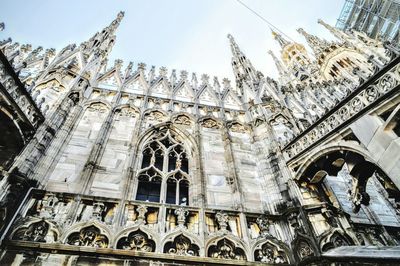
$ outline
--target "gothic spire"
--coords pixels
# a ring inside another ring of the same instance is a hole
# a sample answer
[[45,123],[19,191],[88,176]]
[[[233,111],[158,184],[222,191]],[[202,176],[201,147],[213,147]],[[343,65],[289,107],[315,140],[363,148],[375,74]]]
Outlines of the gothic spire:
[[296,30],[300,33],[300,34],[304,36],[311,49],[313,50],[314,54],[315,55],[317,56],[323,52],[326,45],[328,44],[327,41],[323,40],[311,34],[307,33],[304,29],[300,28]]
[[290,43],[285,39],[282,36],[282,35],[271,29],[272,35],[275,40],[280,44],[281,48],[285,47],[285,46]]
[[338,29],[337,29],[323,21],[322,19],[318,19],[318,23],[320,24],[330,31],[334,36],[340,40],[345,41],[346,41],[347,35],[343,32]]
[[84,54],[89,55],[87,56],[93,55],[97,57],[101,57],[104,59],[110,53],[113,46],[115,42],[115,37],[116,39],[115,33],[121,21],[124,16],[124,12],[118,12],[117,18],[112,21],[109,26],[105,27],[101,32],[97,32],[94,36],[87,41],[81,44]]
[[270,55],[274,61],[275,64],[277,69],[278,69],[279,74],[281,75],[285,75],[286,73],[285,67],[284,67],[282,63],[275,55],[271,50],[268,50],[268,54],[270,54]]
[[244,82],[242,81],[251,81],[251,83],[254,83],[258,81],[257,74],[257,72],[245,55],[242,52],[231,34],[228,34],[228,38],[230,42],[230,45],[232,53],[232,66],[236,81],[239,86]]

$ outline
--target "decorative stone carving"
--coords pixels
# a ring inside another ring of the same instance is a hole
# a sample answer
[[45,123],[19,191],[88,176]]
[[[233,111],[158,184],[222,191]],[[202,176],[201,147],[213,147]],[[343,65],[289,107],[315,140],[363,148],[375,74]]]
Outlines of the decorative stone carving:
[[139,230],[131,233],[126,237],[121,238],[118,242],[117,244],[117,248],[120,249],[131,250],[149,252],[154,252],[155,250],[155,243],[153,240],[149,239],[148,235],[143,232]]
[[242,133],[246,133],[247,131],[245,126],[239,123],[235,122],[230,125],[230,130],[233,132]]
[[300,242],[297,249],[298,254],[301,259],[314,255],[314,251],[313,250],[308,243],[304,241],[300,241]]
[[216,245],[211,246],[208,251],[208,257],[221,259],[242,260],[246,260],[246,256],[244,252],[241,248],[235,246],[235,244],[231,241],[227,239],[223,238],[224,239],[219,240]]
[[93,210],[92,217],[97,220],[100,221],[102,221],[102,215],[105,208],[104,204],[100,202],[96,202],[94,203],[93,204]]
[[101,233],[100,229],[93,225],[83,228],[78,232],[73,233],[68,236],[66,243],[70,245],[83,246],[91,247],[106,248],[108,247],[109,240],[108,239],[105,235]]
[[91,112],[95,112],[104,113],[108,111],[108,109],[105,104],[99,103],[93,103],[95,104],[91,104],[88,108],[89,111]]
[[299,222],[299,218],[298,215],[300,215],[296,212],[293,212],[289,214],[287,218],[290,225],[294,230],[297,233],[302,233],[303,231],[303,230]]
[[55,215],[54,210],[55,207],[58,202],[58,198],[52,193],[48,193],[42,200],[42,207],[40,210],[40,216],[44,218],[50,218],[54,216]]
[[269,235],[269,221],[267,216],[266,215],[262,215],[257,218],[256,222],[260,230],[260,237],[265,237]]
[[258,261],[268,263],[276,263],[274,264],[288,263],[287,255],[284,251],[280,250],[275,246],[268,242],[261,246],[261,249],[256,249],[254,256],[255,256],[255,260]]
[[177,208],[179,209],[175,209],[174,214],[177,215],[177,219],[178,227],[182,228],[185,227],[186,217],[188,216],[189,212],[183,208]]
[[174,123],[183,125],[187,126],[191,126],[192,124],[192,122],[190,118],[185,115],[179,115],[174,121]]
[[175,241],[166,243],[165,247],[164,248],[164,253],[175,254],[175,255],[186,256],[199,256],[199,247],[191,242],[191,240],[185,236],[181,234],[174,238],[174,240]]
[[135,117],[137,113],[136,113],[135,109],[131,108],[122,108],[118,114],[118,115],[122,117],[122,116],[125,117]]
[[219,125],[215,120],[211,119],[206,119],[201,122],[201,124],[202,126],[207,128],[218,129],[221,127]]
[[13,239],[18,240],[30,241],[35,242],[46,242],[46,236],[49,230],[49,224],[47,223],[43,220],[33,223],[26,228],[22,228],[20,229],[14,234]]
[[[400,70],[400,66],[395,66],[371,85],[362,90],[356,95],[352,95],[352,99],[343,99],[347,102],[324,120],[327,121],[327,126],[332,129],[321,132],[317,127],[323,122],[314,124],[314,128],[293,143],[288,146],[285,146],[283,150],[288,154],[289,158],[291,158],[307,148],[326,135],[331,132],[340,125],[344,123],[369,106],[382,96],[395,88],[400,81],[398,75],[394,74]],[[302,148],[298,150],[298,143]],[[310,136],[314,135],[314,137]]]
[[222,211],[216,213],[215,217],[219,226],[220,231],[227,231],[227,229],[229,218],[228,214]]
[[166,120],[166,119],[165,115],[161,112],[157,111],[153,111],[146,115],[147,116],[149,120],[158,122],[162,122]]
[[340,233],[336,232],[329,237],[329,242],[325,244],[321,247],[321,250],[324,252],[330,249],[343,246],[347,246],[350,245],[349,241],[342,235]]
[[145,223],[146,216],[145,218],[145,216],[148,210],[146,206],[142,205],[140,205],[136,208],[137,214],[138,212],[137,221],[139,223]]

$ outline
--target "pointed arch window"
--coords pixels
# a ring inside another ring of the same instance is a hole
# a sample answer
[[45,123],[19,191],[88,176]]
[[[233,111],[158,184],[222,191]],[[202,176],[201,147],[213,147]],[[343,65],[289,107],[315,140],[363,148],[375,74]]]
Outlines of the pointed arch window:
[[164,202],[170,204],[189,205],[189,160],[185,149],[183,143],[179,141],[176,135],[168,129],[164,129],[153,135],[144,146],[142,153],[141,169],[137,178],[138,182],[136,200],[155,202]]

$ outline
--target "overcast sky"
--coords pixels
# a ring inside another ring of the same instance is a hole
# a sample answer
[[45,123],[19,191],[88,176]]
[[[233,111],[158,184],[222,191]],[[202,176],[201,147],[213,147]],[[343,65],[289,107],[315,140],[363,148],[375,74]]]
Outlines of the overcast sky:
[[[118,58],[123,59],[125,65],[130,61],[136,63],[141,62],[158,67],[165,66],[169,69],[186,70],[190,72],[206,73],[212,76],[233,78],[230,62],[231,58],[227,34],[231,33],[241,48],[257,69],[270,76],[277,76],[273,62],[267,53],[268,48],[279,54],[279,46],[272,38],[268,25],[234,0],[96,0],[66,0],[62,1],[48,0],[2,0],[0,11],[0,21],[5,22],[6,28],[0,35],[0,39],[11,38],[15,41],[59,49],[70,43],[79,43],[88,39],[97,31],[108,25],[116,16],[119,11],[125,11],[125,16],[117,32],[117,41],[111,55],[111,62]],[[309,32],[328,39],[333,39],[328,31],[316,22],[319,17],[334,26],[345,0],[242,0],[294,40],[305,43],[304,38],[295,31],[299,26]]]

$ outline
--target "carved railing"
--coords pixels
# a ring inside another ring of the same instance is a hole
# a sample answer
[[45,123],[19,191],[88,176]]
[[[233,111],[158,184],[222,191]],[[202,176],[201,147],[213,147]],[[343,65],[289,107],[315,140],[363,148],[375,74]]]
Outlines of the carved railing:
[[340,102],[312,125],[295,137],[281,149],[286,153],[289,161],[294,159],[305,153],[339,130],[350,124],[384,100],[393,95],[399,92],[400,76],[400,57],[397,57],[355,90],[347,97]]

